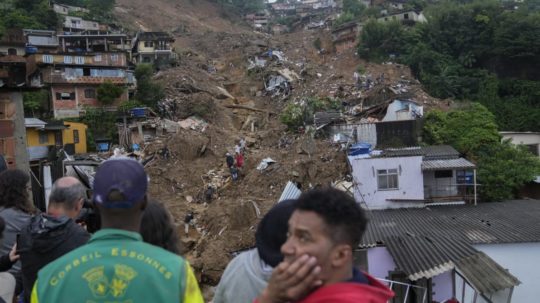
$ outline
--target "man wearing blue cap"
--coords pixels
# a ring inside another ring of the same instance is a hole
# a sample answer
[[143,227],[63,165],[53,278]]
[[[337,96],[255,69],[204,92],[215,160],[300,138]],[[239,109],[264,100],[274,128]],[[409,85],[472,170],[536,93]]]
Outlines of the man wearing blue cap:
[[165,250],[143,242],[142,237],[138,234],[142,213],[147,203],[148,178],[141,164],[131,159],[115,159],[104,162],[99,168],[95,177],[93,201],[100,211],[102,225],[102,229],[93,235],[88,244],[71,252],[51,263],[40,271],[32,293],[32,302],[190,302],[202,303],[203,299],[190,265],[180,257]]

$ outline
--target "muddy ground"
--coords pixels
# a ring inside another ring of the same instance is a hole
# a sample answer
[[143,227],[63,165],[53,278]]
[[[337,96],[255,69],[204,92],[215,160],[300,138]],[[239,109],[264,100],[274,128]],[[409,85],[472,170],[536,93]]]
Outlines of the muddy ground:
[[[330,29],[304,30],[277,36],[254,32],[240,22],[231,22],[212,4],[206,1],[167,1],[118,0],[116,14],[126,27],[172,32],[176,39],[175,47],[180,56],[178,66],[160,71],[154,78],[165,86],[169,104],[175,103],[175,110],[170,119],[179,120],[195,115],[209,123],[204,129],[186,130],[156,140],[145,152],[150,153],[166,146],[172,155],[168,158],[158,157],[147,166],[151,179],[151,196],[166,204],[176,221],[186,257],[191,261],[202,284],[208,289],[206,296],[212,296],[209,286],[216,285],[233,252],[253,247],[255,227],[263,214],[276,203],[288,180],[300,183],[303,190],[345,179],[348,173],[345,153],[323,136],[287,132],[286,128],[279,120],[279,114],[286,104],[307,97],[338,97],[354,104],[370,98],[378,98],[393,85],[406,82],[408,96],[428,109],[449,107],[450,103],[435,99],[424,92],[407,67],[396,64],[372,64],[359,59],[353,49],[341,54],[332,52]],[[293,82],[291,95],[273,97],[264,93],[264,80],[269,74],[286,67],[301,77]],[[225,162],[225,152],[234,152],[234,146],[242,136],[248,141],[244,167],[237,182],[232,181]],[[286,61],[273,61],[259,72],[248,71],[248,60],[270,49],[283,51]],[[357,91],[353,75],[359,66],[375,79],[384,74],[378,85],[369,91]],[[191,229],[188,235],[184,235],[183,218],[189,212],[195,212],[196,228]],[[261,159],[271,157],[276,163],[261,171],[256,169]],[[214,198],[206,204],[204,193],[210,183],[216,187]],[[316,38],[320,38],[325,52],[318,52],[313,45]]]

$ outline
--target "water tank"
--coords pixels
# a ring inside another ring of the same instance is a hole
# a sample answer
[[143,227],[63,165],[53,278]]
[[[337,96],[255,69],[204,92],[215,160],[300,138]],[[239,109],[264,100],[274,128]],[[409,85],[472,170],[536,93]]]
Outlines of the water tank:
[[36,54],[38,50],[36,46],[31,45],[27,45],[26,47],[25,45],[25,52],[27,55]]
[[369,154],[370,151],[372,146],[370,143],[361,142],[350,146],[348,154],[351,156],[354,156],[364,154]]

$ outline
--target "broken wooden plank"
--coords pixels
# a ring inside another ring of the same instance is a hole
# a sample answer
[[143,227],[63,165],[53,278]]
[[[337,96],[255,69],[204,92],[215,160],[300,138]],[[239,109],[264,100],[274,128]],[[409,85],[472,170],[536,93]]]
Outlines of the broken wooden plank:
[[225,105],[225,107],[229,108],[242,109],[254,111],[259,112],[267,113],[276,115],[278,113],[275,113],[275,112],[262,109],[255,108],[247,106],[239,105]]

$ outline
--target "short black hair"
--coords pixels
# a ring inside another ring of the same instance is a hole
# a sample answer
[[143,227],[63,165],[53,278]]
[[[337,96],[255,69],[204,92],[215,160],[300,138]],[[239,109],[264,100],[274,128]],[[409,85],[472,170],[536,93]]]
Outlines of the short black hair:
[[358,245],[363,235],[367,225],[367,218],[364,211],[353,197],[343,191],[329,187],[325,188],[311,190],[304,193],[298,198],[297,210],[314,212],[323,219],[329,229],[330,235],[333,241],[337,243],[349,243],[354,250]]

